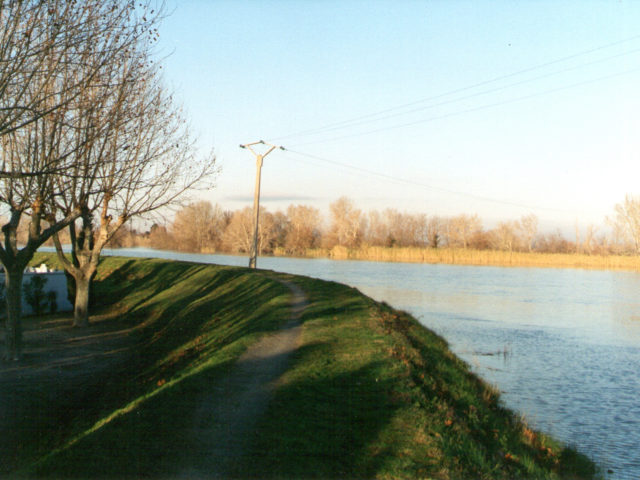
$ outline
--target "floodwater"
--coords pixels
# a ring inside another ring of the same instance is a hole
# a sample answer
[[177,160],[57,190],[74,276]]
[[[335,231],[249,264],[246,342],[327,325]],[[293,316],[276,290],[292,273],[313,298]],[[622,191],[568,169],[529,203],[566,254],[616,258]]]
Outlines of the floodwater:
[[[640,475],[640,275],[634,272],[562,269],[485,267],[280,258],[258,258],[258,267],[341,282],[356,287],[369,296],[411,313],[426,326],[447,339],[452,350],[466,361],[478,374],[501,390],[504,403],[524,416],[529,424],[577,447],[601,465],[607,479],[638,479]],[[148,256],[217,264],[247,266],[247,257],[166,252],[145,249],[123,249],[104,253],[131,256]]]

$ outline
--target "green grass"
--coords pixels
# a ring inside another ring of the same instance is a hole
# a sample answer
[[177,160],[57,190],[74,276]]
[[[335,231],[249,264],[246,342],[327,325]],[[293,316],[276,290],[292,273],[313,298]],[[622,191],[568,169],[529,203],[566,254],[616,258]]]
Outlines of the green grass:
[[135,330],[137,346],[126,369],[108,379],[92,404],[81,410],[61,441],[51,447],[50,453],[24,467],[22,475],[33,476],[89,478],[104,477],[170,477],[192,461],[197,448],[185,434],[197,399],[247,347],[265,333],[277,329],[288,317],[289,290],[269,277],[281,277],[302,286],[310,301],[303,315],[303,342],[279,385],[274,398],[255,431],[247,455],[233,474],[245,478],[590,478],[596,474],[594,464],[584,456],[529,428],[501,405],[497,392],[470,372],[467,366],[449,351],[445,341],[423,327],[410,316],[367,298],[356,290],[340,284],[280,274],[257,274],[247,269],[154,260],[106,258],[95,286],[101,309],[116,309]]
[[295,280],[310,294],[311,303],[305,315],[304,343],[255,436],[253,449],[237,473],[242,477],[267,478],[491,478],[591,478],[596,474],[594,464],[582,455],[529,428],[500,404],[498,393],[468,370],[467,365],[450,352],[444,340],[426,329],[408,315],[375,302],[344,285],[299,278]]
[[153,260],[106,258],[95,287],[100,309],[109,304],[124,316],[127,323],[134,327],[135,345],[125,370],[105,380],[103,390],[95,394],[93,403],[78,411],[78,417],[66,433],[66,438],[47,455],[23,469],[24,476],[78,477],[82,478],[136,476],[164,477],[175,468],[176,448],[184,451],[187,464],[190,445],[180,442],[180,432],[188,429],[197,396],[221,375],[240,354],[263,334],[277,329],[288,320],[290,293],[283,285],[245,269]]

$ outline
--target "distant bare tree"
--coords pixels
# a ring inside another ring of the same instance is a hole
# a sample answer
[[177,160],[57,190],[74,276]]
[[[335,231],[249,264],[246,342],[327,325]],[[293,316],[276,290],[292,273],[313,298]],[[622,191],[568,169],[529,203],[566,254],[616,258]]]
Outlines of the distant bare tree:
[[513,221],[505,221],[498,224],[496,228],[492,230],[491,235],[493,247],[499,250],[503,250],[511,252],[517,250],[519,241],[518,232],[520,228],[519,222]]
[[388,246],[389,242],[389,227],[383,214],[376,210],[370,210],[367,215],[366,230],[364,235],[364,239],[367,244],[374,246]]
[[429,216],[427,222],[427,233],[426,231],[428,246],[432,248],[439,248],[442,238],[443,220],[438,216]]
[[427,216],[423,214],[416,214],[402,213],[394,209],[386,209],[383,214],[387,228],[387,246],[410,247],[421,247],[425,245],[428,234]]
[[615,213],[615,217],[609,221],[617,230],[622,238],[632,244],[634,253],[640,254],[640,197],[630,195],[626,195],[623,203],[618,204],[614,207]]
[[610,242],[610,238],[603,232],[595,237],[594,241],[592,245],[592,252],[590,253],[601,255],[606,255],[614,253]]
[[280,211],[276,211],[276,212],[272,214],[273,226],[273,239],[271,242],[270,250],[272,251],[278,248],[284,248],[288,231],[289,231],[290,225],[288,215]]
[[539,236],[537,242],[537,250],[541,252],[554,253],[569,253],[573,251],[575,247],[573,243],[568,241],[558,229],[555,233]]
[[365,229],[365,220],[360,209],[356,208],[351,200],[346,197],[341,197],[330,205],[331,223],[328,235],[328,246],[339,245],[347,247],[355,247],[359,245],[363,237]]
[[[246,208],[234,212],[223,236],[223,244],[228,251],[240,253],[246,253],[250,252],[253,241],[253,234],[254,224],[253,211],[251,207],[244,207]],[[258,253],[260,254],[271,251],[273,242],[277,235],[274,225],[273,215],[265,210],[264,207],[260,207],[259,218],[258,243]]]
[[468,247],[478,250],[487,250],[492,248],[493,239],[492,237],[493,231],[486,231],[482,229],[474,233],[470,239],[468,243]]
[[521,217],[519,222],[518,229],[521,233],[521,237],[524,244],[529,252],[533,251],[534,244],[538,231],[538,217],[534,214],[529,214]]
[[404,242],[407,242],[407,246],[418,247],[425,247],[428,243],[428,218],[426,214],[411,214],[407,216],[405,232],[407,232],[407,236]]
[[309,206],[299,205],[292,205],[287,208],[288,226],[285,239],[285,247],[288,252],[295,254],[302,254],[308,249],[316,246],[320,238],[321,215],[318,209]]
[[482,230],[482,223],[477,214],[472,215],[462,214],[448,219],[446,233],[447,231],[447,244],[451,247],[461,247],[466,249],[472,237],[480,231]]
[[151,226],[149,231],[148,238],[148,244],[151,248],[163,250],[170,250],[175,248],[175,243],[173,237],[168,230],[166,226],[155,223]]
[[190,252],[198,252],[214,251],[219,247],[226,225],[226,219],[222,209],[219,205],[213,206],[209,201],[199,201],[188,205],[179,210],[176,214],[171,230],[177,249]]
[[596,243],[597,226],[591,224],[586,227],[585,236],[583,244],[583,248],[586,253],[590,254],[594,253],[594,250],[596,246],[595,241]]
[[[104,247],[113,249],[120,248],[130,248],[138,245],[139,232],[128,224],[126,222],[112,234]],[[80,238],[84,239],[84,232],[79,228],[75,234]],[[88,243],[93,242],[93,238],[89,237],[90,239]],[[72,242],[78,242],[78,238],[77,238]],[[58,237],[58,242],[62,243],[60,239]],[[68,244],[72,244],[71,239]],[[61,235],[57,236],[61,237]]]
[[410,242],[409,238],[410,234],[407,230],[407,217],[396,209],[388,208],[383,213],[388,232],[387,235],[387,246],[391,247],[398,246],[398,247],[407,246]]

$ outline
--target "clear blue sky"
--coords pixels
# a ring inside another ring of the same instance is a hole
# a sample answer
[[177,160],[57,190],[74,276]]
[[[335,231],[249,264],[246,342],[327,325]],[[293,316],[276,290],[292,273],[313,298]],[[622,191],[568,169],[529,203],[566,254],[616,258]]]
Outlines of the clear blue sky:
[[[622,1],[294,1],[168,0],[169,15],[161,29],[160,52],[165,56],[165,78],[189,116],[203,153],[213,146],[222,169],[216,190],[200,195],[231,210],[252,204],[255,169],[254,157],[237,145],[263,139],[285,146],[289,152],[275,151],[265,159],[262,188],[263,204],[273,211],[294,203],[312,204],[323,210],[342,194],[351,197],[364,210],[392,207],[404,211],[443,215],[478,213],[489,227],[496,220],[515,219],[526,213],[536,213],[545,227],[600,224],[625,194],[640,194],[640,2]],[[299,133],[335,124],[314,136]],[[356,125],[339,123],[357,118]]]

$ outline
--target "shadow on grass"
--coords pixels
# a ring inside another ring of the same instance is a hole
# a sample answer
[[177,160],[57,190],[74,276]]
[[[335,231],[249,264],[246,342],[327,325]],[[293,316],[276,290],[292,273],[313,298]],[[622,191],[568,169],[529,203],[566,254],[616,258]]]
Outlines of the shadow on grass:
[[[372,458],[366,447],[388,424],[395,413],[397,407],[391,400],[388,393],[393,386],[391,381],[379,381],[378,374],[381,364],[371,363],[363,367],[349,371],[330,373],[326,370],[280,387],[276,399],[271,404],[262,421],[257,427],[248,454],[238,462],[232,476],[242,478],[372,478],[378,469],[378,461],[384,461],[384,454],[377,459]],[[327,346],[323,344],[315,344],[302,347],[295,357],[301,361],[323,353]],[[367,464],[363,465],[362,458],[368,458]]]
[[120,259],[116,257],[102,260],[103,269],[99,279],[94,285],[98,306],[110,306],[128,298],[128,309],[133,310],[138,305],[131,302],[134,290],[139,304],[167,289],[177,284],[185,282],[189,277],[198,273],[207,268],[203,265],[169,261],[161,261],[154,259]]
[[[177,478],[188,467],[210,468],[215,473],[223,464],[232,478],[365,478],[373,476],[377,468],[375,459],[364,467],[360,462],[367,444],[387,423],[394,412],[394,406],[390,404],[386,392],[392,385],[374,381],[375,365],[328,378],[316,378],[285,386],[262,418],[270,425],[258,425],[259,436],[249,437],[253,444],[248,457],[235,458],[226,456],[226,447],[243,433],[233,428],[231,435],[226,425],[216,426],[216,417],[205,419],[212,425],[203,427],[206,433],[213,433],[213,437],[204,439],[193,435],[193,412],[197,410],[200,399],[209,393],[206,386],[220,381],[230,367],[231,363],[224,363],[184,379],[148,398],[134,409],[116,418],[60,453],[30,474],[58,478]],[[301,355],[313,355],[316,345],[305,348]],[[361,402],[368,402],[367,415],[362,415]],[[211,401],[226,401],[224,392],[220,392],[220,398]],[[378,461],[384,461],[384,451]]]
[[167,478],[176,472],[177,462],[182,452],[199,451],[189,435],[194,410],[198,407],[197,403],[210,384],[225,374],[232,362],[223,362],[216,366],[180,380],[174,384],[156,390],[153,394],[141,399],[136,406],[112,419],[99,428],[85,434],[81,439],[44,461],[36,468],[29,471],[26,476],[57,478]]
[[[98,439],[98,444],[111,441],[141,454],[148,442],[150,462],[158,459],[152,445],[171,445],[171,438],[166,435],[154,435],[153,423],[163,426],[181,422],[181,412],[189,412],[189,397],[164,396],[169,392],[198,390],[195,386],[213,376],[261,334],[277,329],[280,324],[288,319],[288,290],[278,283],[265,280],[242,269],[152,260],[106,259],[105,268],[110,275],[95,284],[105,312],[112,301],[125,317],[112,320],[129,327],[132,347],[119,367],[84,379],[80,389],[77,383],[42,386],[42,392],[31,401],[25,401],[24,415],[34,416],[36,411],[43,411],[42,431],[49,439],[45,442],[49,449],[63,445],[78,435],[86,435],[81,441],[50,456],[36,474],[43,476],[69,475],[95,477],[97,464],[99,472],[111,472],[117,477],[129,471],[127,465],[110,461],[106,449],[97,447],[85,454],[81,445]],[[143,410],[137,407],[88,434],[95,424],[110,418],[113,413],[133,403],[155,405],[162,398],[168,399],[167,407],[157,404],[160,411],[147,430],[138,426]],[[16,428],[16,444],[25,443],[31,451],[27,456],[16,450],[13,465],[21,465],[40,450],[38,439],[24,429]],[[221,365],[205,374],[172,385],[178,377],[187,377],[208,362]],[[84,459],[87,470],[64,470],[65,456]],[[128,432],[110,437],[109,430],[120,424]],[[129,457],[134,465],[141,462]],[[216,359],[221,351],[227,352]]]
[[[221,359],[217,364],[186,375],[142,397],[97,428],[89,431],[28,473],[37,476],[72,478],[173,477],[192,478],[186,472],[227,472],[239,458],[233,454],[244,449],[244,440],[264,411],[270,396],[270,386],[287,367],[288,351],[269,356],[251,357],[237,362]],[[108,452],[109,463],[105,463],[105,452]],[[242,442],[240,450],[234,447]]]

